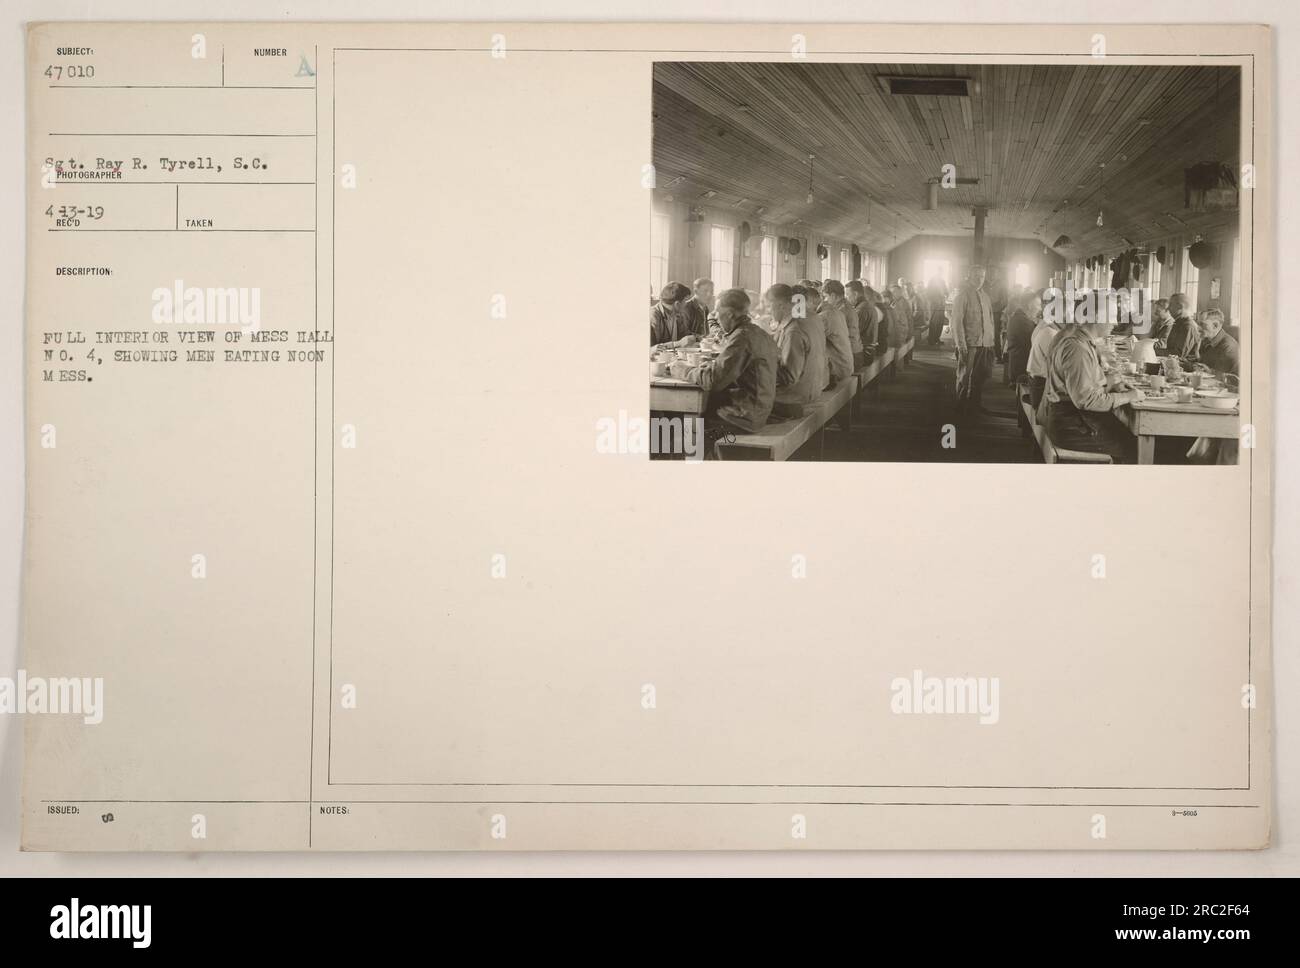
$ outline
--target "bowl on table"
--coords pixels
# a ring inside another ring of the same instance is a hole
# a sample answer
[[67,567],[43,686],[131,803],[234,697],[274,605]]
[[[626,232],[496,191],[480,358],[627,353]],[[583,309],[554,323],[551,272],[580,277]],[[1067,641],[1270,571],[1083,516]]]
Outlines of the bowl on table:
[[1200,390],[1195,392],[1195,402],[1200,405],[1214,409],[1230,410],[1237,406],[1239,398],[1237,393],[1226,390]]

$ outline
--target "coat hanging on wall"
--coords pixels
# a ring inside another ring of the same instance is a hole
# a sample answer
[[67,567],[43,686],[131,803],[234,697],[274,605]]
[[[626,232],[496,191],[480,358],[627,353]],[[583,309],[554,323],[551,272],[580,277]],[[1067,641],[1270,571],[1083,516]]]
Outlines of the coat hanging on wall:
[[1236,173],[1232,166],[1219,162],[1205,162],[1185,169],[1185,209],[1199,212],[1233,210],[1238,209],[1238,189]]
[[1141,258],[1137,249],[1133,248],[1120,253],[1109,265],[1112,273],[1110,285],[1111,289],[1130,288],[1136,288],[1141,281]]
[[[1198,212],[1236,210],[1239,206],[1238,183],[1235,163],[1228,163],[1220,159],[1200,163],[1184,169],[1185,209]],[[1214,107],[1217,113],[1220,99],[1220,73],[1215,71]]]

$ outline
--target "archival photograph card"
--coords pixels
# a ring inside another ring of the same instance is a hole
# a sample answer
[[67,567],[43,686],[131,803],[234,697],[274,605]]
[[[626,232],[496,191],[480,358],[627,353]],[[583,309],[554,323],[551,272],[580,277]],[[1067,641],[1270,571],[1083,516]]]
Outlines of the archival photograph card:
[[27,48],[26,520],[21,672],[0,693],[24,727],[23,848],[42,851],[1248,849],[1270,845],[1272,794],[1270,608],[1273,462],[1274,76],[1268,27],[309,23],[33,23]]

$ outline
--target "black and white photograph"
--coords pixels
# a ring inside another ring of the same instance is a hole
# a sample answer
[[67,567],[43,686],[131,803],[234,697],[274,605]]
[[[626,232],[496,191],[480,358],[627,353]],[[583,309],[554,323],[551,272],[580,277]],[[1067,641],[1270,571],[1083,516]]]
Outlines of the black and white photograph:
[[1242,334],[1251,306],[1238,200],[1254,169],[1240,162],[1241,80],[1238,67],[1188,64],[1109,65],[1101,55],[1088,64],[943,64],[658,62],[653,76],[654,194],[650,231],[650,394],[652,459],[684,459],[1208,465],[1236,463],[1242,435]]

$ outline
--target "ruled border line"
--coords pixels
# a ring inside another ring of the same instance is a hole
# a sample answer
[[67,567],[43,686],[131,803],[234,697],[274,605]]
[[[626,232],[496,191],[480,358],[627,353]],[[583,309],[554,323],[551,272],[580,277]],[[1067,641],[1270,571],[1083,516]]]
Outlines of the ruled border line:
[[[1248,792],[1252,790],[1251,738],[1253,726],[1252,709],[1247,708],[1247,782],[1245,786],[1213,787],[1080,786],[1033,786],[891,785],[869,784],[840,785],[810,784],[623,784],[629,786],[653,788],[659,786],[686,789],[714,788],[723,789],[754,787],[825,789],[946,789],[1033,790],[1105,790],[1147,792],[1182,790],[1193,792]],[[330,605],[329,655],[331,672],[329,703],[326,786],[402,786],[443,787],[451,786],[548,788],[567,787],[615,788],[621,784],[601,783],[454,783],[421,781],[403,782],[335,782],[332,778],[332,755],[334,640],[334,537],[335,499],[334,450],[331,446]],[[489,53],[491,49],[486,47],[411,48],[407,47],[336,47],[332,49],[331,94],[333,121],[331,128],[331,270],[331,331],[337,341],[334,291],[337,287],[335,267],[336,221],[337,170],[336,157],[337,123],[337,52]],[[1077,66],[1088,66],[1086,54],[1056,54],[1042,51],[1026,52],[937,52],[857,51],[818,51],[816,58],[839,56],[932,57],[964,57],[985,58],[975,62],[998,65],[1000,61],[986,59],[992,57],[1028,57],[1029,63],[1056,67],[1061,60],[1080,62]],[[1256,56],[1253,52],[1192,55],[1198,59],[1189,60],[1186,54],[1126,52],[1107,56],[1113,67],[1116,60],[1124,62],[1121,66],[1137,66],[1126,63],[1130,58],[1161,58],[1176,59],[1187,66],[1202,66],[1209,59],[1250,59],[1252,157],[1250,161],[1258,167],[1258,160],[1254,158],[1254,134],[1256,126],[1257,96]],[[555,53],[671,54],[679,58],[703,54],[743,55],[760,54],[787,57],[789,50],[674,50],[652,49],[510,48],[512,52]],[[1249,475],[1248,574],[1248,637],[1248,684],[1253,670],[1253,447]],[[1252,410],[1256,386],[1254,365],[1254,326],[1255,255],[1254,238],[1256,193],[1252,188],[1250,202],[1251,226],[1251,390]],[[334,376],[338,352],[331,364],[331,442],[334,434]],[[605,801],[548,801],[514,801],[540,803],[573,803]],[[961,65],[957,61],[925,61],[924,63]],[[630,804],[668,802],[669,801],[614,801]],[[469,803],[502,803],[510,801],[451,801]],[[882,63],[877,61],[852,61],[865,64]],[[978,805],[1006,806],[1014,804],[971,804]],[[953,805],[941,803],[905,805]],[[1080,806],[1076,804],[1056,804],[1056,806]],[[1259,808],[1259,805],[1238,805],[1245,807]],[[651,61],[651,81],[655,64]],[[443,802],[439,801],[399,801],[404,802]],[[1242,235],[1239,217],[1238,234]],[[814,801],[788,801],[794,803]]]
[[984,807],[1135,808],[1184,809],[1263,809],[1259,804],[1132,803],[980,802],[889,801],[789,800],[638,800],[461,800],[457,799],[413,800],[373,799],[362,800],[316,799],[309,800],[283,799],[265,800],[107,799],[78,800],[68,799],[39,800],[42,805],[125,804],[213,804],[236,805],[297,805],[321,803],[332,805],[537,805],[601,805],[622,806],[631,805],[732,806],[803,805],[824,806],[897,806]]
[[[735,806],[739,805],[800,804],[835,806],[947,806],[970,807],[1056,807],[1075,808],[1097,806],[1118,808],[1135,807],[1167,809],[1173,807],[1194,807],[1198,809],[1262,809],[1259,804],[1080,804],[1054,803],[992,803],[988,802],[950,803],[923,801],[877,802],[829,801],[670,801],[666,800],[640,801],[515,800],[510,801],[442,800],[352,800],[335,802],[389,804],[483,804],[490,803],[598,805],[677,804],[689,806],[712,805]],[[1241,787],[1036,787],[933,785],[895,785],[888,788],[905,789],[1020,789],[1087,790],[1091,789],[1110,790],[1196,790],[1230,792],[1250,789],[1250,742],[1252,734],[1252,717],[1247,709],[1248,786]],[[438,784],[420,783],[411,785],[429,786],[465,785],[470,786],[581,786],[604,787],[630,786],[645,787],[672,786],[684,788],[714,787],[721,788],[746,787],[817,787],[813,784],[610,784]],[[554,49],[514,48],[518,51],[546,53],[671,53],[688,55],[705,53],[728,54],[765,54],[784,55],[787,51],[740,51],[736,50],[658,51],[631,49]],[[317,802],[313,797],[305,801],[293,800],[42,800],[41,803],[216,803],[249,804],[306,803],[310,806]],[[1256,278],[1255,263],[1255,243],[1254,192],[1251,193],[1251,290],[1250,297],[1252,342],[1251,349],[1252,371],[1252,408],[1255,389],[1254,372],[1254,294]],[[315,715],[315,684],[316,572],[316,540],[317,522],[313,520],[313,635],[312,726],[311,747],[313,752],[312,761],[314,767]],[[333,490],[333,454],[331,454],[331,542],[330,611],[331,617],[330,640],[331,690],[333,681],[333,542],[334,507]],[[413,51],[486,52],[488,48],[337,48],[333,49],[332,66],[336,63],[337,50],[358,51]],[[1255,138],[1255,54],[1216,54],[1207,56],[1220,57],[1250,57],[1252,80],[1251,130],[1252,161],[1258,161],[1254,158]],[[192,89],[206,87],[197,85],[53,85],[49,87],[88,89],[115,87],[126,88],[172,88]],[[1253,550],[1253,499],[1251,505],[1251,524],[1248,538],[1252,548],[1251,560],[1248,564],[1249,583],[1248,616],[1248,628],[1253,628]],[[902,52],[828,51],[824,56],[875,54],[897,57],[916,56],[933,56],[936,52]],[[1028,56],[1042,58],[1072,58],[1077,59],[1077,55],[1049,54],[1037,51],[1030,54],[1020,54],[1012,52],[999,52],[993,56]],[[989,57],[989,51],[976,53],[944,52],[944,57]],[[821,785],[826,789],[842,788],[859,789],[888,787],[881,785]],[[336,211],[331,207],[331,265],[334,266],[335,233],[333,228]],[[317,92],[315,100],[318,106],[319,99],[317,85],[273,88],[291,90],[312,90]],[[1248,675],[1253,659],[1253,636],[1248,632]],[[351,784],[335,783],[327,777],[327,785],[339,786],[352,785],[382,786],[400,784],[382,783]],[[1124,57],[1185,57],[1185,55],[1163,54],[1131,54]],[[335,316],[333,294],[336,289],[336,283],[332,273],[331,323],[333,327]],[[332,169],[336,167],[336,133],[332,130]],[[331,419],[333,420],[334,405],[333,401],[334,369],[331,362]],[[1250,487],[1253,498],[1253,452],[1250,461]],[[331,202],[335,200],[336,187],[333,183],[337,170],[331,172],[332,189]],[[319,291],[315,294],[317,326],[319,321]],[[318,433],[313,445],[314,463],[317,463]],[[318,281],[319,269],[319,246],[316,255],[316,275]],[[318,393],[314,390],[314,413],[317,412]],[[331,79],[333,105],[333,89],[337,76],[336,70]],[[316,172],[316,194],[319,198],[318,184],[319,165]],[[233,89],[274,89],[260,87],[230,88]],[[314,509],[316,505],[317,489],[314,481]],[[317,108],[317,132],[319,128],[319,108]],[[330,724],[332,728],[332,694]],[[315,217],[319,218],[319,203]],[[331,425],[330,432],[332,441],[333,429]],[[332,751],[332,729],[330,736]],[[277,231],[273,230],[251,230],[256,231]]]
[[[311,635],[310,639],[312,675],[309,690],[310,703],[308,801],[308,847],[312,847],[314,807],[313,802],[317,691],[317,638],[319,522],[318,505],[319,397],[319,354],[315,354],[313,362],[313,507],[312,526]],[[314,200],[313,266],[313,346],[319,331],[319,288],[320,252],[319,217],[320,213],[319,188],[319,74],[319,46],[313,45],[313,60],[317,74],[311,87],[315,94],[313,102],[315,133],[313,144],[314,168],[313,172]],[[333,370],[333,360],[331,356],[331,375]],[[334,216],[331,210],[331,224]]]

